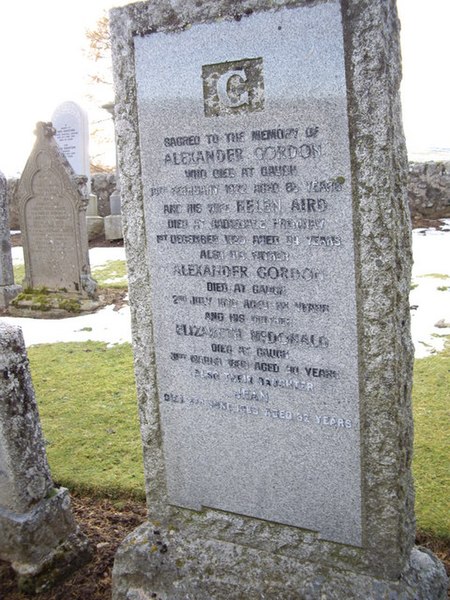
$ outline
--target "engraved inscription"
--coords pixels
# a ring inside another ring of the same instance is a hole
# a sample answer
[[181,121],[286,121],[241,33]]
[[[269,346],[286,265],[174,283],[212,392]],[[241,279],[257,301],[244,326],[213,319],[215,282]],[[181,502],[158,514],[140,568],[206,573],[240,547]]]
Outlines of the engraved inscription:
[[55,136],[64,154],[68,160],[73,159],[76,155],[77,150],[79,141],[78,143],[79,132],[75,128],[67,124],[56,130],[57,131]]
[[[289,9],[288,19],[272,27],[283,11],[250,16],[238,23],[225,22],[204,27],[217,33],[218,53],[204,47],[195,27],[176,38],[192,58],[192,84],[165,103],[172,108],[163,110],[156,90],[167,85],[159,74],[173,68],[175,88],[179,52],[173,53],[169,36],[157,34],[137,39],[137,72],[142,80],[139,102],[142,147],[149,167],[144,177],[146,223],[153,288],[155,351],[169,494],[172,504],[197,510],[206,506],[316,531],[323,538],[357,546],[361,544],[361,507],[357,329],[350,161],[345,77],[339,9],[334,3],[322,3],[314,7]],[[313,56],[297,40],[311,41],[319,24],[327,23]],[[331,55],[336,63],[331,71],[328,61]],[[158,75],[147,65],[158,64]],[[248,38],[235,38],[246,30]]]
[[59,288],[65,288],[71,291],[80,291],[80,275],[76,239],[74,234],[77,216],[74,211],[73,204],[64,192],[59,178],[52,169],[38,171],[33,179],[32,189],[34,196],[25,204],[25,218],[27,226],[28,244],[32,250],[29,254],[33,285],[37,287],[44,285],[48,287]]

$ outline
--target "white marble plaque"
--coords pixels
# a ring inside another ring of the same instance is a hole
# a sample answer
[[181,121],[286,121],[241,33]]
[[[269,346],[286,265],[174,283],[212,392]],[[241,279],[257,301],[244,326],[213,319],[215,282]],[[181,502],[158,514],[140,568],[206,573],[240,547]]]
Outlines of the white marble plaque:
[[86,111],[76,103],[72,101],[68,101],[59,105],[52,114],[52,123],[56,130],[55,138],[60,148],[76,174],[79,175],[84,175],[90,180],[89,143],[89,130],[88,117]]
[[140,136],[150,268],[152,275],[155,347],[168,490],[172,504],[197,510],[209,507],[315,531],[324,539],[361,546],[361,493],[357,326],[351,180],[342,25],[339,4],[331,2],[319,5],[261,13],[233,21],[196,25],[181,33],[158,33],[135,38]]

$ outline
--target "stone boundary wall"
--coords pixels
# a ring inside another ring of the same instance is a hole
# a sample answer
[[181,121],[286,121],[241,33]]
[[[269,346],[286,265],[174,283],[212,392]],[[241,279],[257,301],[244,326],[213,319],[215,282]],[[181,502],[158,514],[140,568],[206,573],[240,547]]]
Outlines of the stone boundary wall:
[[[450,218],[450,161],[443,162],[427,162],[423,163],[409,162],[408,197],[413,223],[419,222],[423,219],[431,220],[443,218]],[[92,176],[91,183],[92,193],[98,197],[98,215],[104,217],[110,215],[109,199],[115,188],[115,173],[99,173]],[[8,179],[7,190],[9,205],[11,230],[16,230],[20,229],[19,224],[17,205],[17,189],[18,179]]]

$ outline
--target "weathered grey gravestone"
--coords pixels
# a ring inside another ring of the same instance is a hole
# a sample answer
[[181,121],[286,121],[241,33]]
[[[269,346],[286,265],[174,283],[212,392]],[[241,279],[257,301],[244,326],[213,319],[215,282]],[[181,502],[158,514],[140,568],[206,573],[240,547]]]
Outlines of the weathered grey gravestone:
[[7,180],[0,171],[0,308],[6,308],[11,300],[20,292],[21,287],[14,284],[14,276],[11,251],[10,232],[8,203],[7,192]]
[[[91,186],[89,145],[89,125],[88,116],[85,110],[75,102],[69,100],[59,105],[54,111],[52,117],[52,123],[56,131],[55,138],[64,155],[77,175],[84,175],[87,179],[87,187],[90,192]],[[89,200],[86,215],[87,230],[89,239],[102,234],[104,230],[103,218],[98,215],[97,199],[95,195],[90,193]]]
[[20,328],[0,322],[0,552],[0,558],[11,563],[18,577],[20,588],[25,591],[34,592],[44,591],[62,577],[71,572],[86,561],[90,555],[88,540],[79,529],[73,517],[67,489],[54,487],[48,465],[23,337]]
[[86,177],[76,175],[59,148],[54,139],[55,130],[50,123],[38,123],[36,131],[37,138],[35,145],[27,162],[18,186],[19,209],[25,264],[25,284],[32,288],[46,287],[91,296],[95,293],[95,283],[90,275],[87,232],[86,227],[86,208],[88,201],[88,194],[86,186]]
[[116,96],[116,124],[129,275],[136,371],[144,447],[149,521],[130,536],[116,555],[113,598],[330,598],[444,598],[446,585],[444,568],[432,555],[414,548],[413,490],[411,477],[412,421],[410,402],[412,354],[409,326],[410,228],[405,189],[407,163],[399,109],[399,29],[395,3],[382,0],[320,0],[184,2],[175,12],[172,3],[151,1],[111,11]]

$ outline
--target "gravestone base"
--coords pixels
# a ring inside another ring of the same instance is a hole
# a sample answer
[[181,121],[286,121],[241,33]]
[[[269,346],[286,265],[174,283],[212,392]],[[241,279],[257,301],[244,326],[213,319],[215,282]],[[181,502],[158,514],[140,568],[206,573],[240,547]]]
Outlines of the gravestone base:
[[103,217],[97,216],[86,216],[87,231],[88,239],[89,241],[99,236],[104,234],[104,221]]
[[105,238],[107,240],[112,240],[123,239],[122,216],[120,215],[110,215],[104,218]]
[[17,513],[0,507],[0,529],[2,533],[0,541],[0,559],[10,562],[17,575],[19,590],[28,593],[39,593],[46,590],[88,561],[91,555],[88,539],[80,530],[73,517],[68,489],[58,488],[53,497],[42,500],[26,513]]
[[14,298],[8,308],[8,314],[12,316],[34,318],[60,318],[71,317],[83,314],[91,314],[100,308],[103,304],[95,294],[89,296],[81,294],[66,292],[59,290],[46,290],[39,289],[35,290],[26,290],[21,294]]
[[144,523],[127,537],[118,549],[113,570],[113,600],[150,600],[156,597],[162,600],[185,600],[192,597],[198,600],[244,599],[248,600],[273,599],[343,600],[389,599],[416,600],[445,600],[447,592],[447,578],[443,565],[427,550],[414,548],[400,580],[392,581],[375,578],[365,574],[342,570],[284,555],[265,552],[254,548],[215,539],[201,539],[195,531],[182,532],[164,529],[158,524]]
[[9,285],[0,286],[0,309],[7,308],[9,304],[22,290],[21,286],[14,284]]

